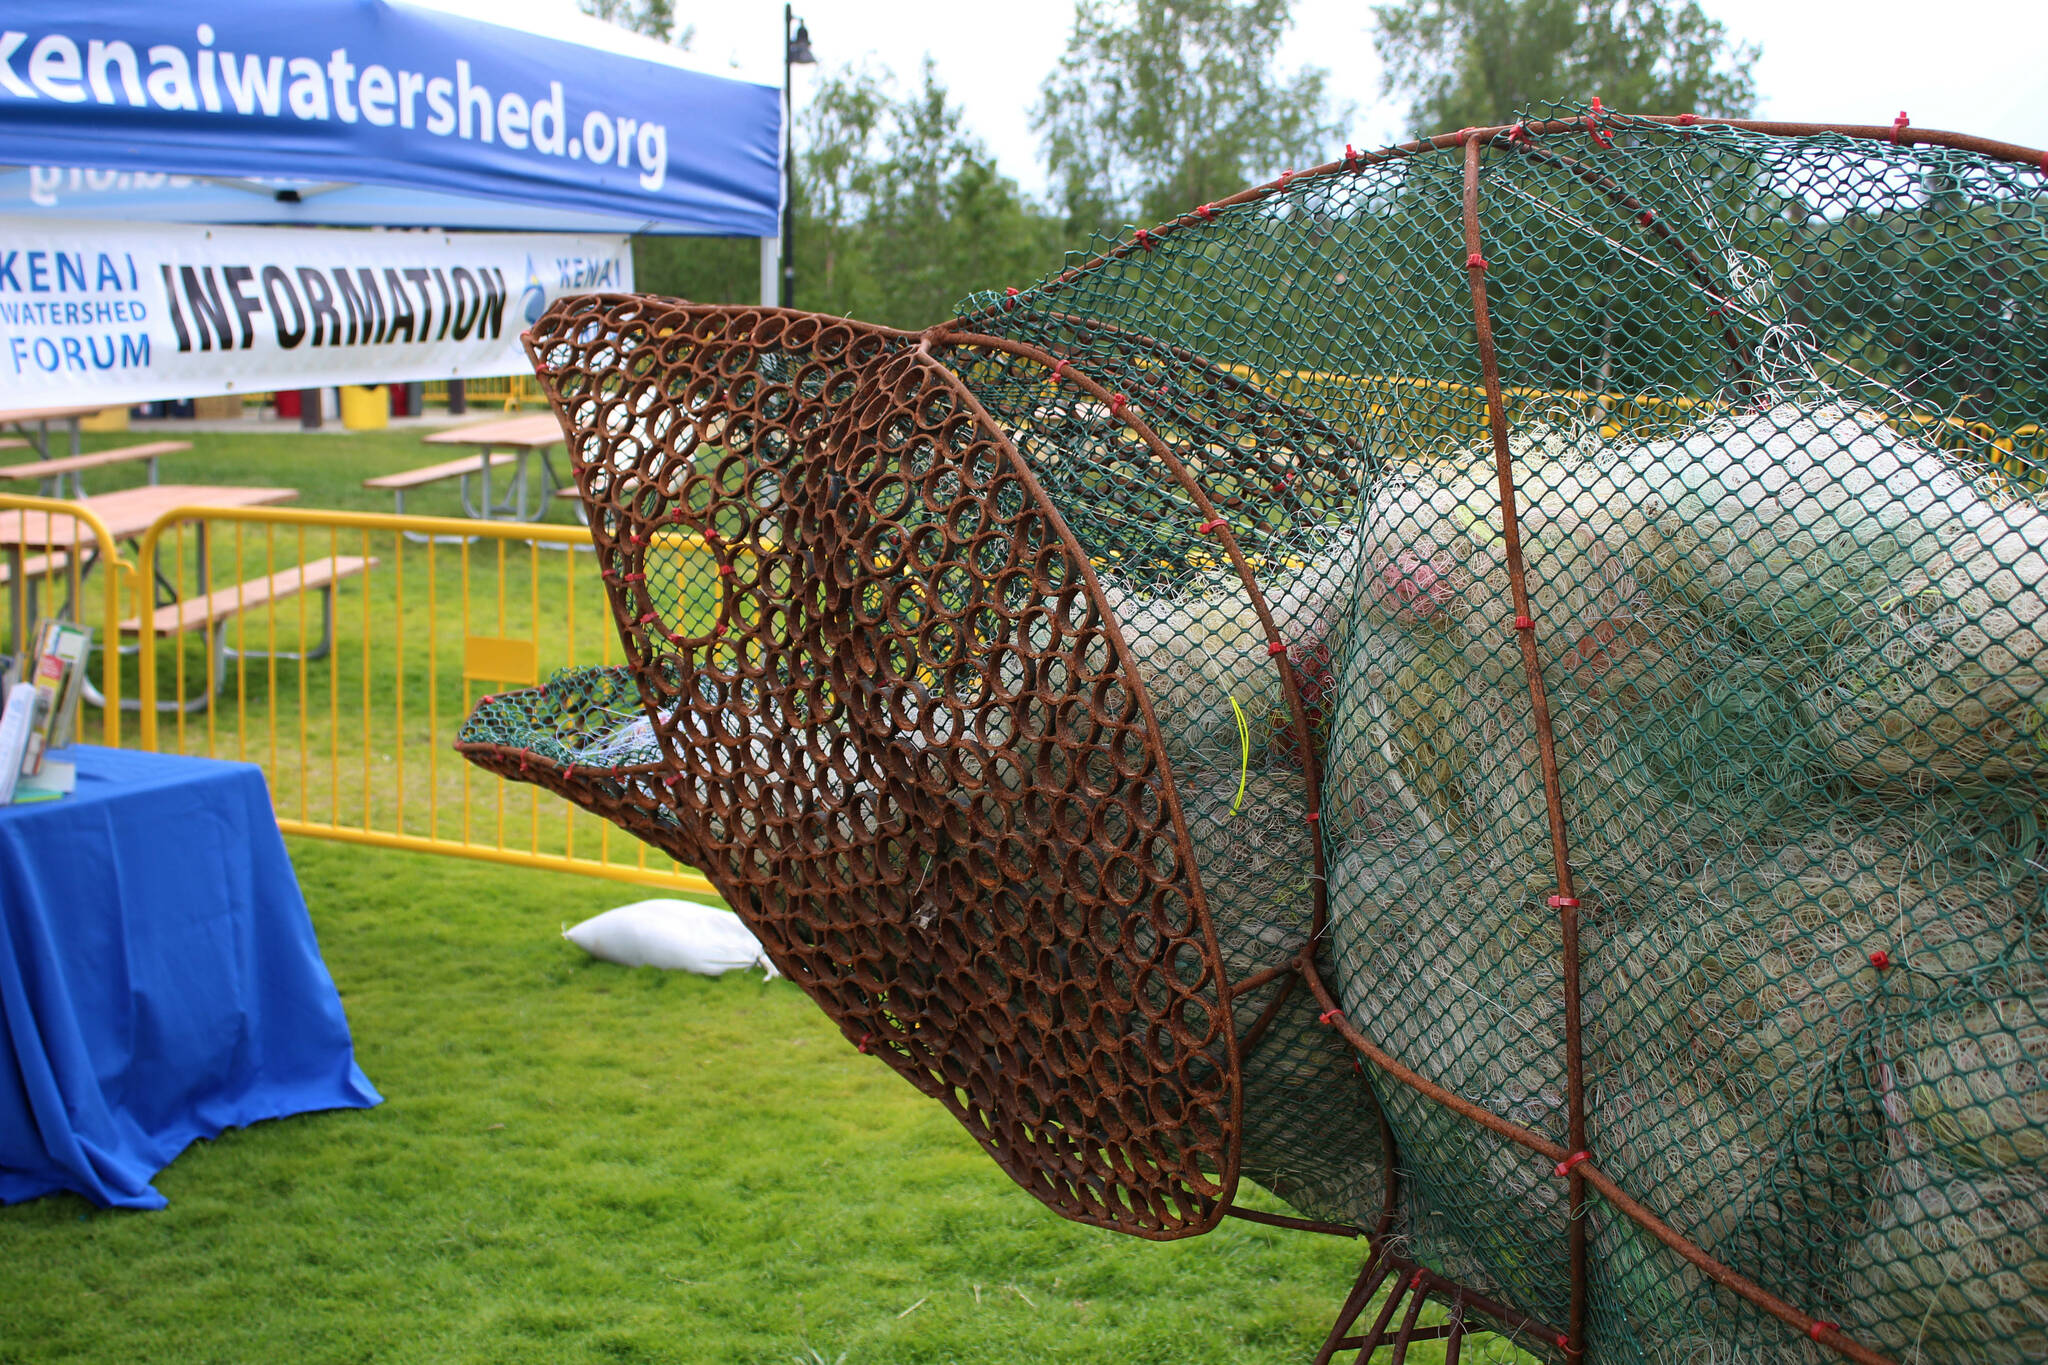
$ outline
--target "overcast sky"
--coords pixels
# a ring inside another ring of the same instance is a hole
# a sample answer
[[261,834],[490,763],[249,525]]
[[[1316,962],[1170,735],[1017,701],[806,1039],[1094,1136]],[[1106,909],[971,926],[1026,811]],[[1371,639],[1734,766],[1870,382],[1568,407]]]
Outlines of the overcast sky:
[[[1759,116],[1789,120],[1888,124],[1902,108],[1917,126],[1967,132],[2038,147],[2048,146],[2048,8],[2044,0],[1950,0],[1934,5],[1893,0],[1835,4],[1826,0],[1705,0],[1705,8],[1741,40],[1761,44]],[[817,71],[868,57],[910,82],[927,51],[971,127],[995,152],[1002,170],[1035,194],[1044,192],[1044,176],[1028,116],[1040,85],[1065,46],[1072,10],[1062,3],[993,3],[989,0],[804,0],[796,12],[808,22],[821,67],[797,70],[798,108]],[[1345,135],[1360,146],[1391,141],[1403,131],[1402,106],[1381,99],[1379,65],[1372,45],[1370,5],[1356,0],[1294,0],[1295,27],[1282,56],[1289,66],[1311,63],[1327,68],[1334,97],[1357,107]],[[679,18],[697,28],[693,52],[706,70],[731,69],[750,78],[778,82],[781,5],[741,0],[718,5],[679,0]]]

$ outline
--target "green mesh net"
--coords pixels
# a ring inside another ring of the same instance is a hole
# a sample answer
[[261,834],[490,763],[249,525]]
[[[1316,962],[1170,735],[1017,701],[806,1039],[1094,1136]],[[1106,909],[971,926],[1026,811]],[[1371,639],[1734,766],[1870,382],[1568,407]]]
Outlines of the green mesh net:
[[979,295],[921,335],[781,312],[610,298],[556,305],[530,344],[564,419],[630,664],[482,707],[462,736],[467,753],[609,812],[706,872],[851,1037],[950,1108],[1024,1186],[1064,1214],[1157,1237],[1203,1230],[1250,1177],[1310,1218],[1370,1233],[1369,1266],[1560,1361],[2048,1360],[2048,1031],[2041,663],[2048,624],[2048,216],[2039,155],[1938,135],[1708,126],[1571,109],[1461,140],[1355,155],[1108,244],[1030,289]]

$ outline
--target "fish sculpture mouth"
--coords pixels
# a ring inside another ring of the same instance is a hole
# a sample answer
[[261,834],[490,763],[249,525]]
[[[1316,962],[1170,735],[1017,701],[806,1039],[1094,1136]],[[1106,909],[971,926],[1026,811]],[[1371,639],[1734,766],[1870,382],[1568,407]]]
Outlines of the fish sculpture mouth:
[[[533,362],[560,415],[627,662],[485,700],[456,746],[480,767],[547,787],[705,873],[789,977],[809,993],[852,1041],[945,1105],[1019,1184],[1066,1217],[1161,1240],[1207,1231],[1228,1207],[1239,1179],[1243,1097],[1239,1034],[1282,990],[1274,980],[1234,986],[1297,959],[1309,938],[1310,898],[1298,895],[1301,924],[1250,961],[1218,942],[1170,748],[1116,607],[1137,610],[1106,585],[1003,423],[989,413],[1036,385],[1039,428],[1051,430],[1050,404],[1089,408],[1087,441],[1113,445],[1120,415],[1019,356],[939,333],[912,334],[801,313],[611,296],[558,300],[526,337]],[[1310,861],[1300,785],[1281,808],[1294,811],[1295,860]],[[1278,665],[1258,642],[1276,701]]]

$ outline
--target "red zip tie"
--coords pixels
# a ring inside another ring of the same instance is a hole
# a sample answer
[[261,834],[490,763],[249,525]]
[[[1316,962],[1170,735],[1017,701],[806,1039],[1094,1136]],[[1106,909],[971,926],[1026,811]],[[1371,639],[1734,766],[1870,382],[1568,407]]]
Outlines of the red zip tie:
[[1284,642],[1274,641],[1268,643],[1268,650],[1269,656],[1279,656],[1287,653],[1288,647]]
[[1572,1153],[1554,1167],[1554,1173],[1559,1177],[1566,1177],[1578,1165],[1590,1159],[1590,1152],[1582,1149]]
[[1880,949],[1872,952],[1869,956],[1869,961],[1874,968],[1880,971],[1888,970],[1892,964],[1891,958],[1887,951]]
[[717,567],[717,573],[721,576],[730,576],[733,572],[733,567],[729,564],[719,564]]
[[1129,405],[1131,400],[1127,394],[1119,392],[1112,397],[1109,403],[1109,410],[1112,416],[1121,418],[1124,411]]
[[680,775],[671,773],[664,776],[662,780],[664,786],[672,790],[678,780]]
[[1569,1343],[1568,1338],[1560,1334],[1555,1340],[1555,1345],[1569,1356],[1576,1358],[1584,1356],[1583,1348],[1573,1348]]
[[869,1045],[872,1040],[873,1034],[867,1034],[862,1036],[857,1046],[860,1053],[865,1054],[869,1052]]
[[1325,1026],[1330,1026],[1333,1020],[1340,1018],[1342,1014],[1341,1009],[1332,1009],[1319,1014],[1319,1022]]
[[1056,382],[1060,381],[1065,371],[1068,367],[1067,363],[1062,359],[1056,359],[1053,365],[1051,372]]
[[1518,120],[1509,130],[1508,139],[1511,144],[1516,143],[1527,145],[1533,144],[1533,137],[1528,128],[1525,121]]
[[1350,143],[1346,143],[1343,164],[1347,170],[1355,170],[1358,154]]
[[1422,1269],[1418,1268],[1414,1273],[1409,1282],[1409,1290],[1420,1288],[1424,1281],[1426,1272]]
[[576,767],[573,763],[568,765],[564,772],[564,780],[572,780]]
[[1591,112],[1583,119],[1583,123],[1596,143],[1602,147],[1611,149],[1613,145],[1612,139],[1598,128],[1598,123],[1604,116],[1600,97],[1594,96],[1590,103]]
[[1016,305],[1015,301],[1020,291],[1014,287],[1005,287],[1006,301],[1005,306],[1006,310],[1014,311]]
[[1559,895],[1551,895],[1548,899],[1549,908],[1578,908],[1581,903],[1578,898]]
[[680,646],[685,643],[683,635],[679,633],[666,633],[665,637],[671,644]]
[[1291,180],[1298,173],[1293,169],[1287,169],[1281,173],[1276,183],[1276,189],[1284,189]]
[[1148,252],[1152,250],[1154,240],[1153,235],[1150,231],[1140,228],[1135,231],[1135,239],[1138,245]]
[[1654,210],[1644,209],[1638,216],[1638,220],[1641,225],[1646,228],[1652,225],[1655,218]]
[[1678,125],[1689,127],[1695,124],[1697,120],[1695,115],[1689,112],[1681,114],[1677,118]]
[[1517,630],[1533,630],[1534,624],[1532,618],[1525,616],[1518,616],[1514,618],[1513,627]]
[[1205,221],[1212,221],[1216,215],[1214,205],[1205,203],[1194,210],[1196,217]]
[[1318,821],[1321,817],[1321,811],[1313,811],[1307,813],[1305,817],[1306,821],[1312,824]]
[[645,573],[631,573],[619,577],[618,581],[622,583],[633,583],[638,582],[643,583],[647,580]]
[[1226,523],[1220,518],[1213,518],[1199,524],[1198,531],[1203,534],[1211,534],[1223,527]]
[[658,619],[658,613],[654,611],[650,610],[637,619],[635,624],[643,626]]
[[478,706],[486,705],[494,702],[499,699],[498,694],[488,694],[479,698],[477,702]]
[[1469,255],[1467,263],[1468,269],[1477,269],[1482,271],[1486,269],[1488,264],[1482,255],[1476,252]]
[[1840,1331],[1840,1325],[1836,1322],[1825,1320],[1816,1320],[1808,1330],[1808,1336],[1818,1343],[1824,1330],[1838,1332]]
[[1900,134],[1909,126],[1908,113],[1902,109],[1895,119],[1891,128],[1890,139],[1895,146],[1900,142]]

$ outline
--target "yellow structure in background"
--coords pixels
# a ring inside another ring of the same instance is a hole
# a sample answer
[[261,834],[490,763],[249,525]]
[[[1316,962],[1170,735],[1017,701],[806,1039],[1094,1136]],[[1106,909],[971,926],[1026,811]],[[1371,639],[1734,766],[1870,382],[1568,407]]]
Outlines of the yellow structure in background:
[[390,414],[389,387],[385,385],[369,386],[344,385],[339,388],[340,415],[344,427],[353,430],[373,430],[388,427]]

